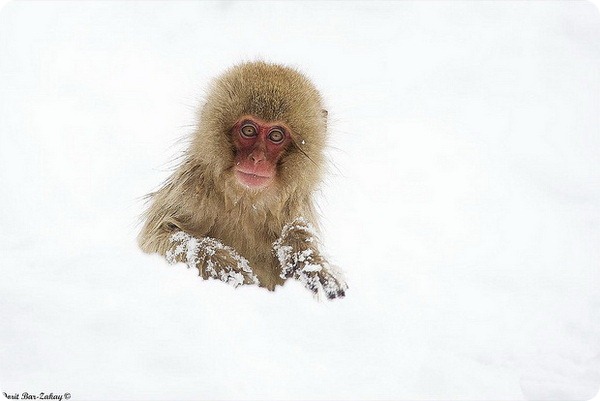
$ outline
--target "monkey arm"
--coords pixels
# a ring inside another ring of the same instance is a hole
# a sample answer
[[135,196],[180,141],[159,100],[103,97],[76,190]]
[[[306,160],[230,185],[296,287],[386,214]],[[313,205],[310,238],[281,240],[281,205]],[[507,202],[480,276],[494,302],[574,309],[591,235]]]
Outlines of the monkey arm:
[[139,246],[145,253],[158,253],[162,255],[172,264],[182,262],[191,267],[198,268],[200,275],[203,279],[214,278],[231,284],[235,287],[244,284],[258,284],[258,280],[249,265],[247,260],[236,252],[233,248],[225,245],[218,240],[204,235],[207,231],[210,221],[192,223],[190,215],[184,210],[195,210],[196,205],[190,200],[189,181],[191,177],[183,172],[190,170],[190,166],[184,166],[174,173],[158,192],[151,194],[153,201],[145,214],[145,223],[138,237]]
[[172,264],[179,262],[184,262],[190,267],[197,267],[203,279],[207,279],[211,278],[220,280],[230,284],[236,287],[243,284],[259,284],[258,280],[244,257],[240,255],[232,248],[223,244],[217,239],[209,237],[205,237],[197,238],[183,231],[176,231],[170,237],[171,246],[167,251],[165,255],[168,262]]
[[310,290],[319,295],[323,294],[330,299],[343,297],[348,287],[340,273],[319,253],[317,236],[314,229],[310,223],[303,218],[298,218],[285,226],[280,237],[273,245],[273,249],[282,269],[280,277],[284,279],[294,278],[300,281]]

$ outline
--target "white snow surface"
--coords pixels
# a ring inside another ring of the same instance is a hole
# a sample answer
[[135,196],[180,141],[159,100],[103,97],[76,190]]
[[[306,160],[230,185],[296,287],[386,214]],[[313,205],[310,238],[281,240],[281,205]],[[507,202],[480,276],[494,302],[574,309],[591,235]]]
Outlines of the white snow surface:
[[[72,393],[72,400],[246,399],[283,400],[431,400],[435,399],[488,400],[581,400],[593,398],[600,388],[600,17],[593,3],[576,2],[267,2],[11,2],[0,12],[0,322],[0,391],[8,393]],[[329,113],[329,172],[318,195],[326,256],[344,271],[349,287],[345,298],[318,302],[294,279],[272,293],[252,285],[235,288],[214,280],[202,281],[195,270],[140,251],[135,243],[144,196],[166,179],[185,145],[209,79],[239,61],[260,59],[293,65],[306,73],[322,91]]]

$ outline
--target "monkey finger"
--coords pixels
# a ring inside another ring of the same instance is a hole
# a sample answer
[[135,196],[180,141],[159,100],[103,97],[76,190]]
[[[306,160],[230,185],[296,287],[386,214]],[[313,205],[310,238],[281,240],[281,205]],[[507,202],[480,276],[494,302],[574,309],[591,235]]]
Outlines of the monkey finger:
[[347,288],[346,284],[337,280],[335,277],[326,270],[324,270],[318,273],[319,280],[326,297],[329,299],[341,298],[345,296],[345,292]]

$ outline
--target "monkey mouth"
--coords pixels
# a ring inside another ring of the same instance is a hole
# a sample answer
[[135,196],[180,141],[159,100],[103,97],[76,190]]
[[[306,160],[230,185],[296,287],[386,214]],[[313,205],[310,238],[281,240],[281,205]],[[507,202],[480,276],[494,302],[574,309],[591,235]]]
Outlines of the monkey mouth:
[[257,189],[263,188],[268,186],[272,180],[273,176],[269,176],[259,175],[254,173],[250,173],[246,172],[236,169],[235,171],[235,175],[239,183],[245,186],[250,188]]

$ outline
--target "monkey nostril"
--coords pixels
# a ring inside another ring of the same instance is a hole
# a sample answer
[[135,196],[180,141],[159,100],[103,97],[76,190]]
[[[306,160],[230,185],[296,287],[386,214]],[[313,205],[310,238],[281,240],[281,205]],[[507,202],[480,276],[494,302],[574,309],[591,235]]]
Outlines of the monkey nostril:
[[250,158],[254,163],[258,163],[265,160],[265,158],[263,154],[252,154],[251,153]]

